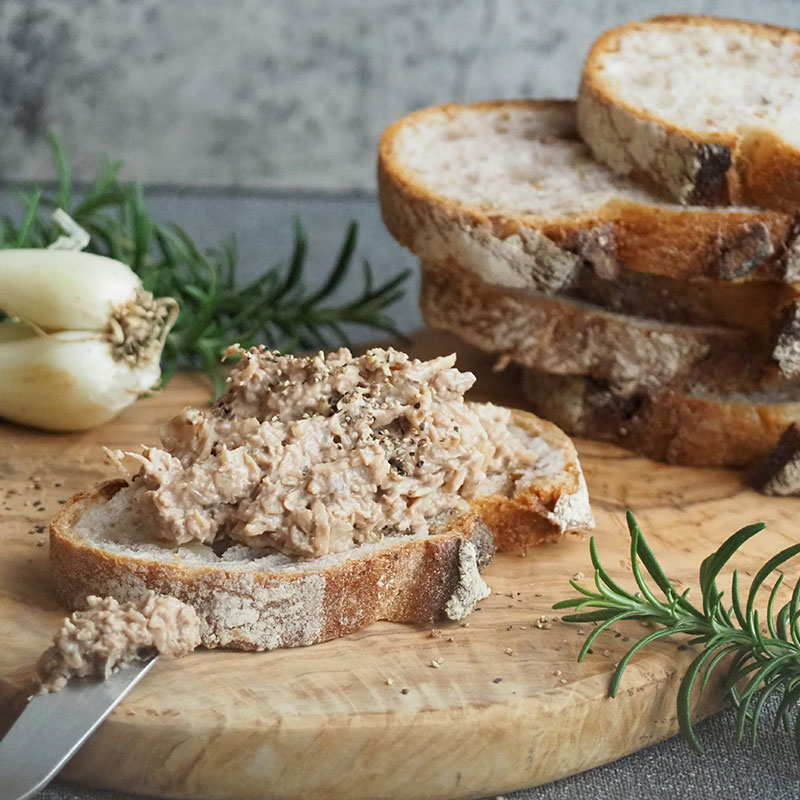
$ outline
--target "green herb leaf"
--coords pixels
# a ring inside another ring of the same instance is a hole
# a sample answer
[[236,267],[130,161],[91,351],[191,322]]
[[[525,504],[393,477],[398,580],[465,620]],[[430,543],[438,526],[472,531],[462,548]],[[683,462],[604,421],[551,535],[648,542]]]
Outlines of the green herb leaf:
[[[762,523],[747,526],[738,531],[701,563],[699,579],[702,601],[702,611],[687,600],[688,590],[679,595],[649,548],[633,515],[628,511],[628,526],[631,539],[632,576],[638,591],[633,594],[611,579],[601,564],[594,539],[590,543],[590,555],[595,571],[596,592],[570,581],[580,596],[558,602],[553,607],[557,609],[573,608],[578,612],[561,617],[566,622],[603,621],[592,633],[579,654],[579,662],[588,654],[589,647],[613,623],[629,619],[647,621],[662,626],[637,641],[619,662],[609,686],[609,696],[616,695],[627,667],[637,653],[651,643],[670,635],[690,635],[689,644],[702,647],[682,677],[677,700],[678,720],[682,733],[698,752],[703,752],[692,723],[692,698],[696,685],[701,693],[707,688],[712,674],[724,664],[726,671],[723,690],[737,710],[736,730],[738,739],[742,739],[749,723],[751,727],[750,741],[755,743],[760,719],[768,697],[782,694],[776,717],[789,730],[791,713],[800,701],[800,582],[795,585],[791,600],[774,614],[776,596],[784,576],[779,572],[768,595],[766,629],[762,629],[756,607],[759,594],[768,578],[790,559],[800,553],[800,544],[787,547],[767,561],[757,572],[751,584],[744,604],[740,601],[738,571],[733,572],[731,583],[731,609],[726,608],[717,585],[719,573],[745,542],[765,528]],[[800,713],[796,713],[792,727],[800,759]],[[642,566],[666,597],[662,603],[647,583]]]
[[200,369],[211,377],[216,395],[224,389],[224,376],[219,363],[226,348],[236,342],[246,347],[259,343],[284,351],[326,348],[349,342],[344,325],[357,325],[399,337],[399,332],[384,311],[402,297],[409,271],[400,272],[376,286],[370,266],[365,261],[362,286],[354,299],[333,303],[330,298],[349,274],[357,241],[357,225],[353,222],[348,227],[335,262],[317,291],[306,289],[307,236],[299,220],[294,221],[294,247],[287,265],[276,264],[250,283],[237,285],[238,258],[234,239],[230,236],[218,246],[201,252],[185,231],[172,224],[159,222],[150,216],[143,188],[137,182],[123,183],[118,178],[120,163],[106,162],[80,202],[75,200],[69,163],[60,139],[53,133],[49,137],[57,181],[52,195],[36,188],[31,195],[17,194],[25,213],[20,226],[7,216],[0,219],[0,247],[46,247],[61,234],[49,215],[54,208],[61,207],[93,237],[87,251],[109,256],[129,265],[141,277],[144,287],[157,296],[174,296],[181,311],[164,347],[162,386],[180,368]]

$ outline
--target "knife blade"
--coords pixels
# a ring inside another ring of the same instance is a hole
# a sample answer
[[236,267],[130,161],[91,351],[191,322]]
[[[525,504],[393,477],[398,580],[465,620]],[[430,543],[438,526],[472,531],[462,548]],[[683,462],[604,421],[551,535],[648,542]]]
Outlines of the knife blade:
[[44,788],[57,774],[64,765],[139,680],[150,670],[157,660],[156,654],[143,661],[137,661],[114,673],[106,680],[91,678],[72,679],[61,691],[32,697],[12,726],[0,742],[0,800],[24,800]]

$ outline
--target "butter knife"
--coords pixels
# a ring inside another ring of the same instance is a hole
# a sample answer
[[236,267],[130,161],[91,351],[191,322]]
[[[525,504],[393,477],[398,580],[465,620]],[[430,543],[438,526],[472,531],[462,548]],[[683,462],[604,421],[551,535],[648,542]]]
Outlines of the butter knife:
[[32,697],[12,726],[0,742],[0,800],[25,800],[45,787],[130,690],[152,667],[158,658],[154,655],[143,661],[138,660],[111,675],[106,681],[93,678],[72,679],[61,691]]

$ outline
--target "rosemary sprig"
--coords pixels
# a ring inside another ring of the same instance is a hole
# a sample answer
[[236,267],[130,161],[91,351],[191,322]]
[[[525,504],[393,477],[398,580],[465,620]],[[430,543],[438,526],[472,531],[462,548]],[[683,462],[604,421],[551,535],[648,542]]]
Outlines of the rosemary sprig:
[[[737,710],[737,737],[740,742],[749,724],[751,741],[755,743],[762,713],[770,697],[781,696],[775,723],[782,722],[787,732],[792,728],[797,752],[800,759],[800,712],[795,712],[793,724],[790,717],[800,698],[800,581],[796,584],[789,601],[776,610],[777,595],[784,578],[780,572],[769,592],[765,616],[761,618],[755,602],[767,578],[800,551],[800,543],[786,548],[767,561],[754,577],[745,599],[741,597],[737,570],[732,575],[729,605],[725,604],[716,581],[721,570],[744,543],[766,527],[760,523],[741,528],[701,563],[699,580],[703,608],[696,608],[688,599],[689,590],[679,593],[668,579],[645,540],[631,511],[626,514],[631,541],[631,567],[638,591],[630,593],[611,578],[600,562],[594,538],[589,542],[596,592],[570,580],[571,585],[581,596],[556,603],[552,608],[576,610],[562,618],[565,622],[599,623],[587,638],[577,660],[582,661],[599,635],[622,620],[643,620],[662,626],[637,641],[619,662],[609,688],[609,696],[615,697],[625,670],[634,655],[653,641],[677,634],[691,637],[687,644],[702,646],[681,680],[677,700],[680,731],[700,754],[704,751],[691,723],[691,697],[696,684],[705,689],[713,673],[720,668],[726,671],[723,690]],[[652,580],[653,586],[645,579],[645,570]]]
[[57,181],[54,191],[47,193],[39,188],[26,192],[19,190],[15,194],[25,213],[19,225],[7,216],[0,218],[0,247],[46,247],[62,233],[49,217],[56,207],[62,208],[92,236],[89,251],[112,257],[129,265],[141,278],[146,289],[157,295],[177,298],[181,313],[165,344],[162,385],[180,368],[200,368],[212,378],[216,395],[224,389],[224,377],[219,365],[224,350],[235,341],[246,347],[259,342],[283,351],[325,349],[337,344],[351,344],[344,326],[354,324],[400,336],[385,310],[403,295],[408,270],[376,285],[369,264],[364,260],[361,292],[353,299],[335,305],[329,300],[349,273],[357,239],[357,224],[350,223],[337,258],[320,289],[311,291],[305,281],[306,235],[299,221],[295,222],[293,251],[287,265],[275,264],[254,281],[240,286],[237,277],[237,250],[233,236],[216,247],[201,251],[185,231],[173,224],[157,222],[149,215],[142,187],[136,182],[119,182],[120,162],[106,162],[96,179],[79,199],[74,196],[69,161],[58,137],[49,135]]

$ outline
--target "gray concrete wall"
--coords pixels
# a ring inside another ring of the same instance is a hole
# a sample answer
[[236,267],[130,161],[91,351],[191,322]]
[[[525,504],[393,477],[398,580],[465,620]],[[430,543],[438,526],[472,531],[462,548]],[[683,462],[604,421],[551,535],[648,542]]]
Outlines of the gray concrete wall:
[[529,96],[571,96],[575,91],[583,56],[594,37],[609,26],[656,13],[686,11],[745,17],[800,27],[800,2],[793,0],[699,0],[693,2],[637,0],[285,0],[0,0],[0,180],[45,179],[52,175],[43,133],[51,126],[63,132],[79,178],[88,178],[104,152],[124,161],[129,175],[150,184],[221,187],[374,190],[374,152],[383,127],[412,109],[442,102]]

